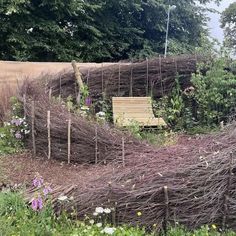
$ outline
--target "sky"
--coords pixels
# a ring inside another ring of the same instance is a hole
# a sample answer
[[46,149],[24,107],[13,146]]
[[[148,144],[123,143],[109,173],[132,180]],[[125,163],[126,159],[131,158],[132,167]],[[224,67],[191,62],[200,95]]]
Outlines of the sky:
[[[222,43],[224,38],[223,31],[220,27],[220,14],[213,13],[209,13],[210,20],[208,24],[209,28],[210,28],[210,32],[211,36],[217,39]],[[217,4],[211,3],[207,5],[210,7],[211,7],[220,12],[224,11],[224,9],[228,7],[231,3],[236,2],[236,0],[222,0],[220,6],[215,5]]]

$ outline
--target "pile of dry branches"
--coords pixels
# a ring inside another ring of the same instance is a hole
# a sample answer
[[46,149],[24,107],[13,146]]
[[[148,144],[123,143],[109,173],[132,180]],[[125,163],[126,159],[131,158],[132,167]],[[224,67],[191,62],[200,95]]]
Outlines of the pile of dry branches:
[[[161,97],[168,94],[172,89],[175,84],[176,77],[178,76],[182,87],[185,88],[189,86],[192,73],[196,72],[196,64],[203,60],[202,57],[196,56],[179,56],[164,58],[161,57],[136,63],[124,63],[106,66],[102,66],[99,68],[90,68],[81,70],[82,78],[89,88],[90,94],[94,99],[102,95],[107,97],[116,96],[145,96],[152,95],[155,97]],[[52,90],[52,95],[60,95],[64,98],[73,95],[75,98],[77,94],[77,87],[75,81],[75,77],[73,71],[68,71],[60,74],[53,78],[48,77],[44,78],[44,82],[47,88]]]

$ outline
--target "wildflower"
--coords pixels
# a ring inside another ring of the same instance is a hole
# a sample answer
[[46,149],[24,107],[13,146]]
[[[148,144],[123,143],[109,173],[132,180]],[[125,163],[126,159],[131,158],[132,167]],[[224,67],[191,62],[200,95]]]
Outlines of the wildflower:
[[21,136],[20,132],[16,132],[15,136],[17,140],[18,139],[21,139],[22,138],[22,134]]
[[102,227],[102,223],[97,223],[96,226],[98,227]]
[[90,220],[89,223],[93,225],[95,222],[94,220]]
[[42,177],[42,175],[41,177],[38,173],[33,180],[33,186],[37,188],[43,187],[42,186],[44,181]]
[[31,206],[34,211],[37,211],[38,207],[38,202],[37,198],[33,199],[31,202]]
[[105,208],[104,211],[104,213],[108,214],[112,212],[111,211],[109,208]]
[[43,190],[44,196],[47,196],[50,192],[51,194],[52,190],[50,186],[46,186]]
[[212,227],[215,231],[217,228],[218,227],[214,224],[212,224]]
[[102,233],[105,233],[111,235],[115,232],[116,229],[114,228],[109,227],[105,227],[102,231]]
[[43,201],[40,195],[38,198],[38,207],[40,211],[43,207]]
[[64,201],[68,199],[68,197],[66,196],[62,196],[58,197],[59,202],[60,201]]
[[85,100],[85,105],[89,107],[90,105],[91,107],[92,101],[93,100],[89,97],[88,96]]
[[96,212],[94,212],[93,215],[96,216],[99,214]]
[[143,214],[140,212],[141,211],[137,212],[137,216],[141,216]]
[[96,207],[95,212],[99,214],[102,214],[104,211],[105,210],[101,207]]

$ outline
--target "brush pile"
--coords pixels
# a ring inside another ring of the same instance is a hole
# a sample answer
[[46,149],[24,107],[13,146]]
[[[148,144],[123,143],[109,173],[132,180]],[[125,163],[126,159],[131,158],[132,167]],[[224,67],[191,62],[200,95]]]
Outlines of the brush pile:
[[[189,86],[192,73],[196,72],[197,62],[203,61],[203,58],[198,56],[179,56],[175,57],[161,58],[163,57],[156,58],[142,62],[117,64],[106,66],[102,66],[99,68],[82,69],[81,72],[84,83],[88,85],[91,97],[95,98],[103,96],[109,98],[113,96],[147,96],[152,95],[157,98],[169,94],[175,84],[175,80],[178,76],[181,85],[183,89]],[[44,79],[48,91],[51,87],[53,96],[60,96],[66,98],[70,96],[76,97],[77,93],[77,87],[75,80],[74,72],[68,70],[67,72],[61,73],[56,76]]]
[[[188,140],[171,147],[156,148],[145,143],[136,140],[127,134],[106,125],[90,121],[74,113],[68,112],[66,105],[55,100],[49,100],[43,86],[26,83],[22,89],[21,94],[27,94],[25,108],[27,117],[30,123],[34,116],[36,147],[37,153],[47,156],[48,152],[47,110],[51,112],[50,123],[51,147],[52,159],[67,161],[68,147],[68,120],[71,119],[71,161],[83,164],[99,164],[87,166],[87,171],[91,172],[83,183],[78,179],[77,185],[69,186],[65,185],[53,193],[53,199],[56,210],[60,211],[62,207],[56,198],[62,193],[75,199],[62,204],[67,210],[76,209],[80,218],[92,214],[95,208],[101,206],[114,209],[111,217],[114,223],[126,223],[136,225],[143,225],[150,228],[154,225],[158,229],[165,228],[169,223],[173,224],[177,222],[191,228],[199,227],[204,224],[216,224],[220,227],[236,229],[236,169],[236,125],[232,124],[228,129],[218,134]],[[32,100],[35,101],[34,114],[32,117]],[[56,88],[50,86],[55,93]],[[68,88],[72,88],[70,84]]]

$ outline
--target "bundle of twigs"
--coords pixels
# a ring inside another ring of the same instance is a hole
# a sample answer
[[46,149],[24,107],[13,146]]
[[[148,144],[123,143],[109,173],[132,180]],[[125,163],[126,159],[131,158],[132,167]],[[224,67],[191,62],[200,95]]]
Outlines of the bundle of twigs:
[[[118,64],[106,66],[102,66],[99,68],[90,68],[81,70],[82,77],[84,81],[88,86],[91,95],[94,99],[100,96],[110,97],[115,96],[148,96],[152,95],[155,97],[160,97],[169,94],[175,84],[175,80],[178,76],[181,85],[184,89],[189,86],[192,73],[196,72],[197,61],[198,63],[204,59],[198,56],[179,56],[164,58],[161,57],[148,60],[142,62]],[[67,71],[45,80],[46,87],[52,90],[53,95],[60,95],[65,98],[69,96],[72,96],[76,97],[77,93],[77,87],[75,77],[73,71]]]
[[[159,152],[152,152],[152,158],[145,155],[146,160],[137,159],[137,153],[130,157],[130,161],[126,167],[112,168],[112,166],[104,166],[103,174],[99,169],[101,175],[98,179],[92,176],[86,182],[83,186],[65,186],[60,191],[70,198],[72,195],[74,200],[63,203],[63,205],[69,212],[73,207],[76,208],[79,216],[83,218],[85,214],[91,217],[96,207],[100,206],[107,207],[114,209],[111,217],[114,223],[124,223],[136,225],[144,225],[151,228],[155,227],[158,229],[165,228],[168,223],[174,224],[178,223],[186,226],[192,228],[198,227],[204,224],[215,224],[219,227],[236,229],[236,192],[235,188],[236,180],[235,172],[236,168],[235,143],[235,135],[228,134],[223,134],[219,137],[211,136],[211,142],[208,141],[209,137],[205,138],[198,143],[196,149],[188,144],[184,147],[189,151],[185,151],[184,156],[178,156],[184,148],[183,146],[177,146],[167,149],[160,149]],[[62,204],[56,199],[60,194],[55,192],[53,200],[56,210],[61,211]],[[204,143],[211,144],[210,146],[204,146]],[[205,148],[201,152],[200,147]],[[173,153],[174,149],[178,152]]]

